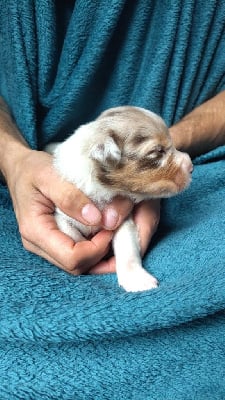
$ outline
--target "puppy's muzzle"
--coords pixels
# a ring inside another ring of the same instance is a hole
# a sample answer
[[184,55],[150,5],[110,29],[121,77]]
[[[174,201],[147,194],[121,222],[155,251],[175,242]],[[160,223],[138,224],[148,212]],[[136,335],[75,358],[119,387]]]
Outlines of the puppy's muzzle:
[[182,155],[181,167],[184,171],[185,172],[189,174],[191,174],[193,171],[193,165],[191,160],[188,154],[184,153],[181,153]]
[[[187,187],[190,184],[191,180],[191,175],[193,171],[193,165],[191,159],[187,153],[184,153],[176,150],[176,154],[175,157],[177,165],[178,165],[182,175],[183,175],[184,180],[183,184],[184,182],[183,188]],[[177,181],[178,185],[180,185],[179,178],[180,178],[178,174]]]

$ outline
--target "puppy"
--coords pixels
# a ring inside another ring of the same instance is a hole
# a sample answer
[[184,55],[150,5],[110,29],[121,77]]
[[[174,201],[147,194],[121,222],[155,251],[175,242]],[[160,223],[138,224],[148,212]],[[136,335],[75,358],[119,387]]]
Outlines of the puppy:
[[[192,164],[188,155],[175,149],[164,121],[157,115],[142,108],[126,106],[109,109],[104,112],[94,121],[81,126],[65,142],[47,146],[46,150],[54,155],[54,165],[60,175],[66,180],[74,184],[94,202],[101,211],[117,194],[130,198],[135,204],[147,199],[170,197],[177,194],[187,187],[191,180]],[[116,230],[113,240],[113,246],[116,262],[116,268],[119,285],[129,292],[135,292],[153,289],[158,286],[158,282],[153,276],[143,269],[141,259],[138,232],[131,216]],[[69,236],[76,242],[84,240],[97,232],[98,228],[84,225],[66,215],[61,210],[55,209],[55,216],[59,229]]]

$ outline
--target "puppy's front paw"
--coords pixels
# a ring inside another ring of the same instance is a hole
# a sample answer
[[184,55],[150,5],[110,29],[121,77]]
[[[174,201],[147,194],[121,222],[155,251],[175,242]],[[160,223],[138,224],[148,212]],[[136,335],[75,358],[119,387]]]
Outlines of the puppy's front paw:
[[118,278],[119,285],[124,288],[127,292],[139,292],[154,289],[158,287],[158,283],[157,279],[142,268],[136,268],[138,269],[131,270],[122,276]]

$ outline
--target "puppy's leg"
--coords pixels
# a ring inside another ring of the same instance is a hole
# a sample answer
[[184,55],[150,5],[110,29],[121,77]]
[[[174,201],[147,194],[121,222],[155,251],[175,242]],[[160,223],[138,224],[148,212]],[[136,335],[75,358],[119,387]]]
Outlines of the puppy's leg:
[[158,281],[142,267],[142,262],[140,252],[139,239],[137,229],[132,219],[128,218],[120,227],[115,234],[113,241],[113,245],[116,262],[116,268],[118,279],[119,285],[123,287],[127,292],[136,292],[148,290],[158,287]]
[[75,242],[83,241],[86,240],[85,238],[77,228],[75,225],[76,221],[71,218],[58,209],[56,209],[55,213],[55,217],[57,225],[60,230],[61,231],[72,238]]

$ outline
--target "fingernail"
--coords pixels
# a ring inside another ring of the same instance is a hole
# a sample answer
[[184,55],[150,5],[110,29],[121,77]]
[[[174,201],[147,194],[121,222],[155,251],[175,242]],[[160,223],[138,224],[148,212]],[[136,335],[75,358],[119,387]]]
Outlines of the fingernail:
[[82,212],[81,213],[83,218],[89,223],[94,225],[100,223],[101,219],[101,215],[100,211],[93,205],[91,204],[87,204],[82,208]]
[[114,229],[116,226],[118,222],[119,216],[117,212],[117,211],[112,208],[107,208],[109,209],[105,210],[104,217],[104,227],[107,229]]

